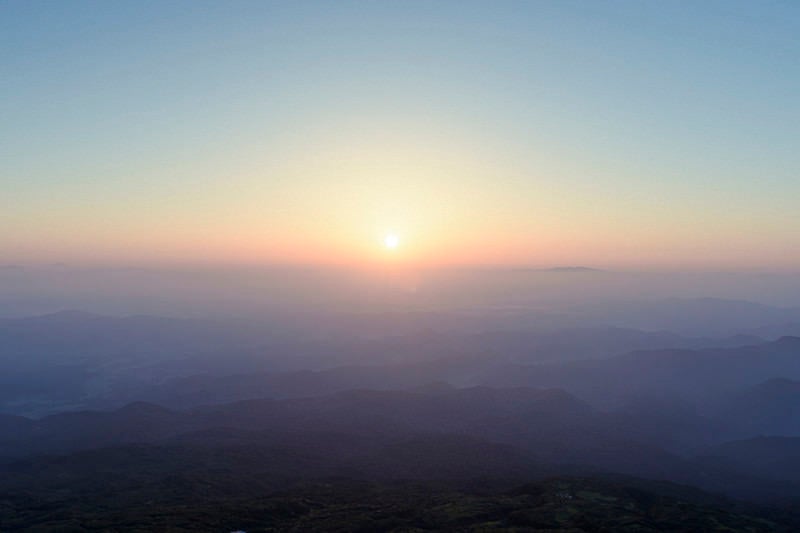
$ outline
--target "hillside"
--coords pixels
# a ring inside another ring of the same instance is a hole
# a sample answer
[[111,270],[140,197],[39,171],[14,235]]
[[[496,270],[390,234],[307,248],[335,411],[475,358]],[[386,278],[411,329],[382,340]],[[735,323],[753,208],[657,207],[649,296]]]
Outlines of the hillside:
[[268,491],[256,485],[242,486],[223,494],[209,471],[194,475],[188,473],[172,478],[168,484],[117,491],[113,497],[81,498],[80,487],[71,494],[49,493],[35,500],[24,495],[3,496],[0,518],[6,531],[127,529],[133,531],[212,532],[242,530],[252,532],[297,531],[364,532],[417,531],[530,531],[552,530],[582,532],[597,531],[718,531],[771,532],[792,531],[796,524],[790,516],[753,507],[745,508],[686,487],[633,480],[590,478],[555,478],[506,489],[471,483],[456,485],[444,483],[402,483],[382,484],[336,480],[307,482],[283,491]]

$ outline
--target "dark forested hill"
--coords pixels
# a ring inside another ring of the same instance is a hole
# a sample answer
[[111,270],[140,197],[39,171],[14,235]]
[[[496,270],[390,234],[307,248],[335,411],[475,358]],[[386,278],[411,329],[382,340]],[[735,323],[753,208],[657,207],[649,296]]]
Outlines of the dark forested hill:
[[[184,471],[155,483],[149,483],[146,472],[134,483],[125,484],[110,480],[113,491],[100,490],[102,472],[88,477],[66,491],[42,490],[34,498],[23,492],[7,492],[8,483],[0,484],[0,520],[4,531],[145,531],[212,532],[241,530],[252,532],[302,531],[362,532],[417,531],[622,531],[653,532],[668,531],[703,532],[709,531],[784,532],[794,531],[797,524],[792,514],[737,504],[685,487],[631,479],[573,478],[552,478],[508,489],[477,480],[459,483],[413,482],[376,483],[332,479],[297,484],[288,489],[276,490],[253,476],[238,479],[236,473],[226,473],[210,468],[197,472]],[[174,458],[169,465],[179,464],[182,459]]]

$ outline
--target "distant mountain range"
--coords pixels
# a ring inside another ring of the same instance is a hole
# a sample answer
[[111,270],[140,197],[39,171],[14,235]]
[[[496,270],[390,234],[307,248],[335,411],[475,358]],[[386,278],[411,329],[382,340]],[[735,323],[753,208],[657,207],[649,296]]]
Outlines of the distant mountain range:
[[[532,323],[505,319],[504,314],[463,318],[456,315],[422,313],[348,318],[344,323],[333,321],[326,326],[325,317],[299,317],[291,327],[267,321],[245,320],[180,319],[146,316],[112,317],[76,311],[67,311],[36,317],[0,320],[0,412],[35,415],[98,405],[109,407],[147,398],[183,406],[264,396],[290,396],[328,393],[354,386],[377,388],[406,388],[444,379],[459,385],[482,384],[480,376],[488,367],[513,364],[526,365],[608,357],[636,350],[731,347],[762,342],[759,337],[742,335],[724,338],[687,337],[664,331],[648,331],[598,325],[577,325],[569,320],[532,319]],[[366,328],[371,331],[385,329],[396,333],[366,338],[358,334]],[[329,385],[321,382],[327,376],[308,373],[330,369]],[[208,386],[211,393],[205,396],[200,386]],[[358,371],[346,367],[369,367]]]
[[[636,530],[702,530],[795,531],[800,525],[800,408],[800,337],[787,336],[771,341],[744,335],[714,339],[607,326],[475,331],[435,331],[379,337],[276,338],[253,323],[103,316],[68,312],[0,322],[0,396],[8,414],[0,414],[0,520],[3,530],[50,530],[88,523],[107,529],[131,519],[146,529],[234,530],[259,524],[299,530],[340,526],[337,515],[345,509],[351,526],[362,518],[365,530],[485,527],[489,523],[520,529],[630,527]],[[41,401],[62,411],[45,416],[14,416]],[[687,304],[718,307],[719,301]],[[742,306],[745,317],[759,308]],[[289,359],[303,369],[282,366]]]
[[[160,468],[162,461],[170,464],[167,471],[182,467],[187,459],[197,456],[212,472],[220,457],[246,457],[245,463],[259,458],[259,468],[276,488],[295,478],[342,476],[358,479],[467,479],[484,476],[512,482],[565,472],[595,473],[605,471],[674,481],[763,502],[790,497],[800,499],[800,479],[763,474],[765,468],[777,473],[777,467],[762,463],[769,454],[757,452],[747,455],[748,446],[737,444],[711,447],[693,456],[674,454],[658,446],[664,432],[671,431],[681,420],[614,415],[597,411],[561,390],[469,388],[459,389],[437,386],[427,392],[412,392],[356,390],[315,398],[284,400],[254,400],[178,411],[140,402],[112,412],[87,411],[55,415],[36,420],[13,417],[0,417],[0,456],[7,459],[0,462],[0,472],[22,484],[33,475],[58,481],[63,468],[83,468],[84,475],[111,469],[132,476],[136,469]],[[800,457],[800,439],[785,439],[776,443],[780,458]],[[36,458],[40,454],[66,454],[65,458]],[[757,441],[753,445],[759,450],[773,443]],[[126,452],[118,447],[149,446]]]

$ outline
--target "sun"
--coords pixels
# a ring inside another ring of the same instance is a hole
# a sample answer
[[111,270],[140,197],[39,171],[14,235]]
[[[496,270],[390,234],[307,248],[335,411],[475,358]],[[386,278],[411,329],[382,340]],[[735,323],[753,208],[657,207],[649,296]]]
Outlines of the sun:
[[383,243],[386,248],[391,250],[397,248],[400,243],[399,237],[395,234],[388,234],[383,238]]

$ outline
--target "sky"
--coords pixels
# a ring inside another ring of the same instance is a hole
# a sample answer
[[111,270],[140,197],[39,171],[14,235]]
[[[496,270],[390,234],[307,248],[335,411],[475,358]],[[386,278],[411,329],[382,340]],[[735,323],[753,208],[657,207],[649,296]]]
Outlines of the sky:
[[[0,19],[0,264],[137,265],[212,264],[278,265],[585,266],[625,269],[760,270],[800,271],[800,102],[800,4],[792,1],[572,1],[178,2],[1,1]],[[397,248],[383,246],[388,235],[397,237]]]

